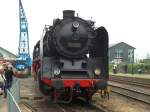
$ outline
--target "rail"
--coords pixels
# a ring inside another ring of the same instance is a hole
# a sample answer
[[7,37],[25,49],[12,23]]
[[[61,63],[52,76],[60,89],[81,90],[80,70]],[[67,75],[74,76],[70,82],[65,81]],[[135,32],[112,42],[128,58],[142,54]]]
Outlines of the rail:
[[126,97],[134,99],[144,103],[150,104],[150,93],[147,88],[144,89],[143,87],[139,86],[139,88],[136,84],[136,87],[133,83],[133,85],[129,83],[129,84],[122,82],[124,81],[120,82],[116,81],[116,83],[114,80],[109,82],[109,87],[113,88],[112,89],[112,92],[119,94],[123,96],[127,96]]
[[20,102],[20,84],[19,79],[15,78],[13,78],[13,82],[12,86],[10,90],[7,90],[7,94],[8,106],[8,112],[21,112],[21,108],[20,110],[18,103]]

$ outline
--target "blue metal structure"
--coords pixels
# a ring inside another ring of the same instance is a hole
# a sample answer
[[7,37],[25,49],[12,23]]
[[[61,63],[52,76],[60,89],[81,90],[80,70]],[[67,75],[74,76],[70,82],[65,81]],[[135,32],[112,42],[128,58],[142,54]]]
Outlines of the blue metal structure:
[[26,69],[29,69],[30,71],[31,67],[31,61],[29,47],[29,43],[28,28],[28,24],[26,16],[24,10],[21,0],[19,0],[19,11],[20,27],[20,32],[19,41],[18,54],[18,58],[16,60],[16,66],[17,70],[22,71]]

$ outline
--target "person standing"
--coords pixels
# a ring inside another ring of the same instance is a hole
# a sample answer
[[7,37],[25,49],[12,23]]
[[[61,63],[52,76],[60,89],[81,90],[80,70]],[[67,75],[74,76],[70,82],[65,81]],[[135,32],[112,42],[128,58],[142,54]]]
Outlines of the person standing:
[[117,72],[117,65],[115,63],[113,66],[113,73],[116,74]]
[[128,71],[128,65],[126,63],[124,66],[124,69],[125,75]]
[[13,77],[14,74],[13,73],[12,67],[13,66],[9,65],[5,68],[5,78],[6,78],[4,92],[4,98],[6,98],[7,94],[7,88],[9,90],[10,89],[12,85]]
[[4,71],[3,66],[0,66],[0,95],[3,95],[4,87],[4,80],[5,82]]

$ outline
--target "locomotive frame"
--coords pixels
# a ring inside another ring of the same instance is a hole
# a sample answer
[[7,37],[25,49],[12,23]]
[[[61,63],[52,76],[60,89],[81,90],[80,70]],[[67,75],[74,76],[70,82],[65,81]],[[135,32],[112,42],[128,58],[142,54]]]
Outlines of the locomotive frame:
[[[107,82],[109,78],[108,69],[108,33],[104,27],[95,28],[93,22],[94,21],[88,21],[78,17],[74,17],[74,11],[68,10],[63,11],[63,19],[56,19],[53,24],[53,26],[45,26],[41,39],[37,43],[34,48],[33,55],[33,61],[32,70],[35,78],[38,82],[40,91],[45,95],[51,96],[51,98],[54,102],[61,103],[67,103],[72,102],[73,98],[80,97],[84,98],[87,102],[91,101],[93,94],[99,90],[103,90],[107,89]],[[75,32],[77,27],[80,32],[74,38],[73,33],[71,37],[69,32]],[[73,26],[72,30],[68,29]],[[84,39],[80,39],[83,35]],[[71,22],[72,26],[69,26]],[[68,44],[72,42],[74,44]],[[66,48],[66,44],[68,45]]]

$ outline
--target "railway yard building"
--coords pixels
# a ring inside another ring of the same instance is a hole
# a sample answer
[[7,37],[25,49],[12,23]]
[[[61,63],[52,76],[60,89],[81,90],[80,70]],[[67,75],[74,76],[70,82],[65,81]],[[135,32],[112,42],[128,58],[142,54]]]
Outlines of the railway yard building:
[[132,62],[134,59],[134,53],[135,47],[132,46],[124,42],[118,42],[120,43],[113,44],[109,46],[109,62],[117,62],[117,63],[121,62],[132,63]]

